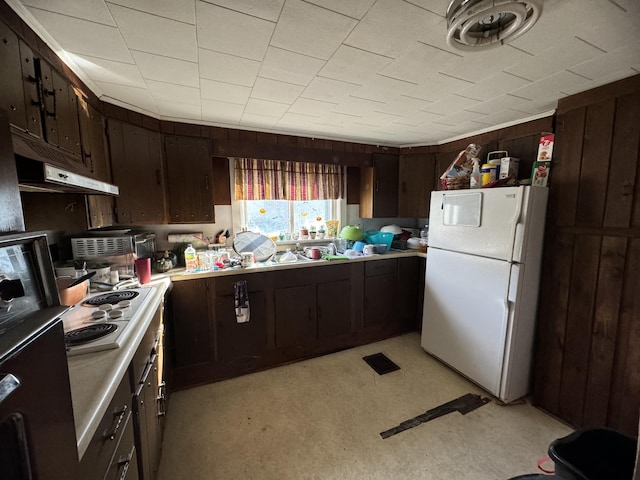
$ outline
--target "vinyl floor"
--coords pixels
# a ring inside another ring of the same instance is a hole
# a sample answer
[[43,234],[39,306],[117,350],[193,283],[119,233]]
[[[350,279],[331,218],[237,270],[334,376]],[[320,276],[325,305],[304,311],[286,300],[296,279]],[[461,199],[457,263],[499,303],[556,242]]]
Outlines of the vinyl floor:
[[[469,393],[488,396],[484,391],[424,352],[418,333],[411,333],[380,342],[212,384],[173,393],[170,402],[158,480],[227,480],[244,479],[267,480],[361,480],[404,479],[441,480],[502,480],[536,471],[536,460],[546,455],[548,446],[554,439],[567,435],[573,429],[525,402],[504,406],[494,400],[465,415],[454,412],[384,439],[379,434],[444,403]],[[383,352],[401,368],[385,375],[378,375],[361,357]]]

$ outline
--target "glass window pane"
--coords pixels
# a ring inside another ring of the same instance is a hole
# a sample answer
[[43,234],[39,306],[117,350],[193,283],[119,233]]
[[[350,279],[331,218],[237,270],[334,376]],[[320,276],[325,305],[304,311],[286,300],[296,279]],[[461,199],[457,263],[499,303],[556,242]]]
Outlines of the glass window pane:
[[299,231],[301,227],[306,226],[307,228],[314,226],[317,228],[324,224],[327,220],[331,219],[331,200],[312,200],[308,201],[294,201],[294,213],[294,230]]
[[245,201],[247,227],[249,231],[259,232],[268,236],[277,235],[281,232],[289,232],[289,201],[285,200],[252,200],[250,201]]

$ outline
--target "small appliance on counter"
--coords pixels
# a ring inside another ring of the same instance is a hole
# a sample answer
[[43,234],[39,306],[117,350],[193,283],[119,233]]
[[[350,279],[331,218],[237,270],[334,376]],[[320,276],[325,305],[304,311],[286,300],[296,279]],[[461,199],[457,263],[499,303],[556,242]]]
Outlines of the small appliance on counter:
[[94,264],[102,263],[111,265],[111,270],[117,270],[120,278],[124,278],[135,275],[134,263],[137,258],[154,258],[156,233],[148,231],[143,231],[126,228],[110,228],[90,230],[71,238],[72,253],[74,260],[87,260]]

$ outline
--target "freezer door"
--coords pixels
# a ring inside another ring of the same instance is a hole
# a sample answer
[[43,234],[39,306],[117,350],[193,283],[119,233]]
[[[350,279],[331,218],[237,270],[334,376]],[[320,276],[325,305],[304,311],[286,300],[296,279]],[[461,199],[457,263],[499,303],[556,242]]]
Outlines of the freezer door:
[[507,187],[477,190],[440,191],[432,192],[429,223],[429,246],[454,251],[510,261],[513,255],[516,233],[520,228],[518,224],[522,216],[523,209],[530,187]]
[[426,273],[422,336],[421,344],[424,349],[487,390],[494,395],[499,396],[505,349],[505,341],[509,316],[509,304],[508,299],[511,264],[498,260],[444,251],[429,247]]

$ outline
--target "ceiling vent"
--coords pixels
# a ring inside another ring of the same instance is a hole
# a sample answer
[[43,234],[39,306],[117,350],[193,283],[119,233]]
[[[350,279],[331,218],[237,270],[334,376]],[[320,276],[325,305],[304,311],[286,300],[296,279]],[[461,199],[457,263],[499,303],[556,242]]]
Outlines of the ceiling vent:
[[459,50],[468,51],[473,51],[498,47],[515,39],[530,29],[538,19],[542,11],[543,0],[453,0],[449,5],[446,14],[448,28],[447,35],[447,41],[448,45]]

